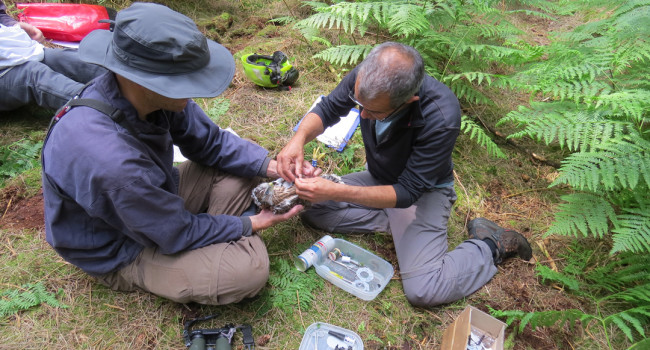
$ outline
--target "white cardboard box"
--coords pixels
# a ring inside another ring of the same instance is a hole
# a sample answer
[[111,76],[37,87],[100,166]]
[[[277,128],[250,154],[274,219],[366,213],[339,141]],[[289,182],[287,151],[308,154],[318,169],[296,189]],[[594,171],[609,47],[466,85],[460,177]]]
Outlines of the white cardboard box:
[[[503,350],[506,324],[484,312],[472,306],[468,306],[445,331],[443,335],[441,350],[468,350],[468,341],[471,334],[471,328],[474,327],[493,339],[493,344],[489,347],[483,349]],[[478,347],[469,347],[471,350]]]

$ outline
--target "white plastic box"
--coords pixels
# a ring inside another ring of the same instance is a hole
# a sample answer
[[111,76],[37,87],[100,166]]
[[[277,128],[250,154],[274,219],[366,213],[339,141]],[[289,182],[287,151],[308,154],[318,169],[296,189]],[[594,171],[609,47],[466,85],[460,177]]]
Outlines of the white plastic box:
[[[357,350],[363,350],[364,348],[363,342],[358,334],[350,330],[322,322],[317,322],[310,325],[306,330],[300,345],[299,350],[311,350],[315,349],[320,350],[331,350],[338,346],[339,348]],[[345,337],[345,340],[341,340],[334,336],[330,335],[330,332],[334,332]]]
[[343,256],[347,256],[353,261],[358,263],[358,265],[350,264],[341,264],[340,259],[338,264],[329,258],[327,253],[322,255],[314,264],[317,274],[339,287],[363,300],[369,301],[374,299],[386,286],[391,279],[394,273],[393,266],[388,262],[366,250],[354,244],[341,239],[335,238],[333,247],[329,252],[339,249]]

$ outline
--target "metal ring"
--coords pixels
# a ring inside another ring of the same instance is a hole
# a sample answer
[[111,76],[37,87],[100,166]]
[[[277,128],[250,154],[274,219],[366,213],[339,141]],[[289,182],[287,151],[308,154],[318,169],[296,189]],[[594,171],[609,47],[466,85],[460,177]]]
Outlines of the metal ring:
[[362,268],[357,269],[356,274],[360,281],[369,282],[373,280],[374,276],[374,273],[369,268],[365,267],[360,267]]
[[364,281],[358,280],[354,280],[353,283],[354,287],[358,289],[362,289],[367,292],[370,290],[370,287],[368,283]]

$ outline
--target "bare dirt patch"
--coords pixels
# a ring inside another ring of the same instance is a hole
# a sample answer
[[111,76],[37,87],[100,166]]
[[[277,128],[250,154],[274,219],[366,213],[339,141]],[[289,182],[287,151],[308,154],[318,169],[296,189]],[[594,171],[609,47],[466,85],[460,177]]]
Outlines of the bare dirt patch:
[[18,189],[14,187],[10,187],[3,190],[0,196],[0,207],[3,213],[0,219],[0,229],[12,229],[16,230],[27,229],[44,230],[44,211],[42,190],[39,190],[37,195],[29,197],[23,197]]

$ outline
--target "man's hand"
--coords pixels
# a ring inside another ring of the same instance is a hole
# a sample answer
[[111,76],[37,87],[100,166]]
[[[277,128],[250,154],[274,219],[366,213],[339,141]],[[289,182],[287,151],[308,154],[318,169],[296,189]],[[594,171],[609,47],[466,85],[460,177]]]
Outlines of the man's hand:
[[320,172],[304,159],[304,146],[325,130],[319,116],[314,113],[308,113],[302,120],[296,133],[285,147],[281,151],[276,158],[278,162],[278,172],[281,177],[290,182],[295,182],[296,177],[306,176],[311,177],[319,175],[322,170]]
[[250,217],[252,226],[252,231],[254,232],[268,228],[278,223],[285,221],[294,216],[295,216],[305,208],[301,205],[297,205],[287,212],[283,214],[274,214],[271,210],[267,209],[263,210],[258,214],[254,215]]
[[19,27],[29,35],[31,39],[41,43],[45,41],[45,39],[41,30],[34,26],[28,23],[24,22],[19,22]]
[[299,141],[293,138],[282,150],[277,156],[277,169],[279,176],[290,182],[295,182],[296,177],[300,177],[303,173],[303,167],[307,166],[312,167],[309,163],[304,160],[304,155],[303,144]]
[[319,177],[312,177],[310,178],[297,178],[295,182],[296,193],[299,197],[312,203],[317,203],[329,200],[335,200],[334,195],[337,188],[344,185],[335,183],[335,182]]

